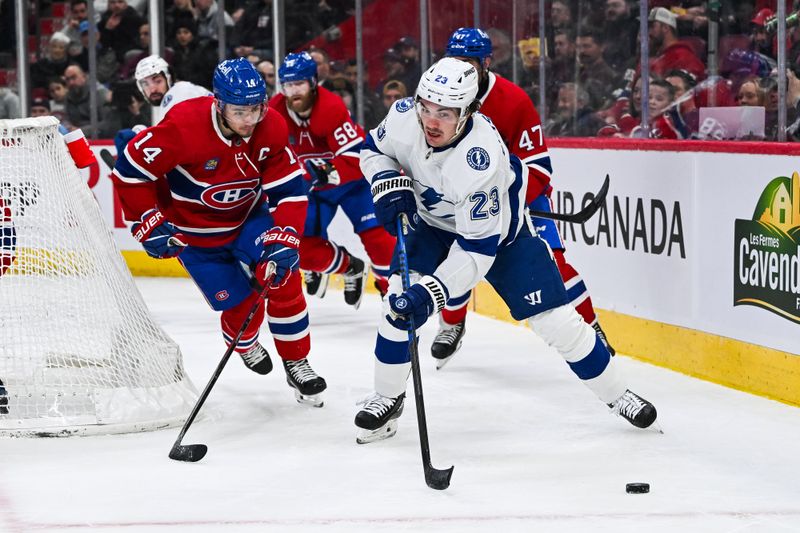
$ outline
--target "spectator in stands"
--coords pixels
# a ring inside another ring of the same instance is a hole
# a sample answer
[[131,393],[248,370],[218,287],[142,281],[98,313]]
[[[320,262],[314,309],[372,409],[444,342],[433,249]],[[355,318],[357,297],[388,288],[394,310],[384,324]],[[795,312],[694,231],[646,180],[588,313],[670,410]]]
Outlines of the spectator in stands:
[[632,66],[638,51],[637,46],[639,31],[639,20],[632,12],[629,0],[606,0],[604,14],[603,34],[605,45],[603,55],[605,62],[616,72],[621,72]]
[[88,21],[88,9],[87,0],[72,0],[70,3],[70,10],[68,23],[62,32],[69,37],[70,41],[69,50],[69,55],[74,56],[79,55],[83,49],[81,41],[81,33],[80,28],[81,22]]
[[532,100],[539,101],[539,70],[541,61],[545,61],[545,99],[548,112],[554,112],[559,89],[562,83],[575,81],[576,58],[575,47],[575,36],[571,29],[556,29],[553,37],[554,47],[548,51],[552,57],[546,56],[540,58],[539,39],[535,38],[524,39],[519,41],[520,55],[522,62],[522,78],[520,84]]
[[129,6],[126,0],[109,0],[108,9],[102,16],[99,24],[100,42],[104,49],[115,51],[117,63],[122,63],[126,52],[136,47],[137,43],[139,28],[144,21],[140,15],[133,7]]
[[[91,119],[90,104],[90,88],[86,74],[80,66],[74,64],[67,67],[64,76],[68,89],[66,101],[66,112],[68,120],[73,127],[81,128],[89,135],[88,127]],[[110,91],[98,83],[95,88],[97,96],[97,112],[98,120],[102,120],[102,111],[104,104],[110,101]]]
[[550,16],[546,24],[546,29],[547,43],[546,48],[550,54],[554,48],[554,34],[559,29],[575,31],[576,29],[572,14],[572,8],[568,0],[555,0],[551,3]]
[[[758,86],[760,91],[763,96],[763,103],[765,110],[765,140],[770,141],[775,141],[778,137],[778,111],[779,107],[778,90],[778,82],[776,77],[770,76],[762,78],[758,82]],[[787,124],[794,122],[795,118],[795,109],[788,105]]]
[[61,76],[48,79],[48,91],[50,98],[50,103],[49,107],[52,114],[55,116],[69,129],[68,122],[66,115],[66,106],[68,90],[65,80]]
[[416,86],[422,74],[419,53],[419,48],[416,41],[411,36],[404,36],[393,47],[399,54],[403,63],[406,81],[412,84],[406,86]]
[[590,96],[584,88],[572,82],[565,83],[559,88],[556,115],[548,120],[545,126],[545,132],[547,136],[566,137],[582,137],[595,136],[600,128],[604,126],[602,120],[598,118],[589,104]]
[[[358,71],[357,60],[350,58],[352,59],[347,60],[344,70],[344,75],[345,77],[354,87],[357,86]],[[368,76],[368,69],[365,64],[364,69],[364,83],[366,87],[369,87]]]
[[766,23],[774,14],[772,10],[768,8],[763,8],[755,14],[751,20],[750,27],[751,44],[750,49],[754,51],[770,57],[775,58],[773,50],[773,37],[765,28]]
[[[132,79],[137,65],[141,59],[150,55],[150,48],[151,36],[149,23],[143,23],[139,29],[139,42],[137,48],[129,51],[126,55],[126,60],[120,69],[119,74],[119,79],[123,80]],[[174,52],[170,47],[166,47],[162,56],[171,65],[174,59]]]
[[313,47],[308,50],[309,54],[314,60],[317,65],[317,74],[318,84],[328,89],[326,82],[330,75],[330,56],[323,48]]
[[759,85],[759,78],[752,76],[744,80],[739,87],[736,98],[736,101],[739,106],[765,106],[765,101],[764,94]]
[[[198,40],[203,39],[218,40],[218,32],[217,13],[219,9],[216,0],[195,0],[196,16],[197,27],[196,36]],[[234,25],[234,21],[226,11],[224,14],[224,24],[228,34]],[[208,78],[211,79],[213,72],[209,74]]]
[[[651,138],[660,138],[677,139],[686,137],[688,132],[676,106],[670,107],[675,97],[675,88],[663,79],[653,78],[650,83],[649,90],[648,110],[649,120],[649,131],[647,135]],[[626,108],[614,122],[605,126],[598,131],[598,136],[605,137],[626,137],[639,138],[644,137],[645,133],[641,126],[642,84],[642,79],[638,78],[635,82],[630,99],[624,96],[619,101],[627,100]]]
[[173,40],[178,22],[182,22],[196,23],[197,12],[192,4],[192,0],[173,0],[173,4],[165,10],[164,21],[164,33],[170,46],[174,44]]
[[272,8],[272,0],[261,0],[246,4],[239,20],[235,23],[234,30],[228,40],[236,56],[244,57],[251,53],[264,57],[271,57],[273,53]]
[[59,32],[55,32],[50,38],[47,51],[44,57],[40,59],[30,67],[32,86],[43,88],[47,86],[47,81],[52,77],[62,75],[69,64],[69,57],[67,52],[70,41],[68,37],[63,33]]
[[588,93],[590,100],[584,103],[596,109],[600,108],[610,97],[619,84],[619,76],[608,65],[603,58],[604,43],[602,33],[595,28],[585,27],[579,30],[576,40],[576,46],[578,61],[578,80],[580,84]]
[[212,85],[212,76],[218,60],[217,52],[212,42],[207,40],[196,40],[196,29],[194,23],[183,19],[176,23],[174,59],[173,66],[177,80],[188,81],[209,89]]
[[409,76],[405,69],[405,65],[400,54],[393,48],[389,48],[384,54],[383,59],[385,76],[378,83],[375,89],[375,93],[380,93],[385,83],[390,80],[397,80],[403,82],[406,87],[415,87],[416,83],[411,76]]
[[652,75],[663,76],[670,70],[681,69],[688,71],[699,80],[705,79],[705,66],[689,45],[677,39],[677,16],[668,9],[661,7],[656,7],[649,12],[649,43],[651,55],[650,68]]
[[671,113],[665,113],[672,104],[675,98],[675,87],[664,79],[653,79],[650,84],[649,89],[648,111],[651,125],[649,137],[654,138],[681,139],[685,137],[684,132],[682,132],[675,122],[675,114],[677,110]]
[[696,104],[694,93],[697,81],[691,74],[684,70],[671,70],[666,75],[665,80],[673,86],[675,91],[675,103],[679,114],[685,127],[685,133],[684,137],[689,138],[693,136],[698,130],[699,124],[699,110]]
[[257,70],[261,75],[265,82],[267,91],[267,99],[271,98],[275,93],[275,80],[276,82],[274,64],[268,60],[262,60],[257,65]]
[[117,82],[112,87],[112,96],[111,101],[104,114],[104,118],[99,127],[99,137],[104,138],[113,138],[121,129],[127,129],[139,124],[149,126],[151,122],[151,109],[138,89],[134,80]]
[[36,117],[49,116],[51,115],[50,104],[49,99],[44,96],[34,96],[31,101],[30,112],[30,117]]
[[382,102],[384,109],[384,114],[388,111],[395,102],[408,96],[407,88],[403,82],[396,80],[389,80],[384,85],[382,91]]
[[19,96],[11,89],[7,87],[0,87],[0,119],[14,119],[21,118],[21,109]]

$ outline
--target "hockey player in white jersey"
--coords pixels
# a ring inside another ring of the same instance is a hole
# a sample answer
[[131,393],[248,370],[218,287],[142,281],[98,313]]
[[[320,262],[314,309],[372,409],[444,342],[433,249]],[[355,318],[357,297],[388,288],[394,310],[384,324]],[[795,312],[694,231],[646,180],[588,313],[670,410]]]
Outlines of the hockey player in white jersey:
[[170,108],[178,103],[192,98],[213,95],[208,89],[186,81],[180,81],[173,83],[168,64],[163,58],[154,54],[140,60],[136,67],[134,75],[138,89],[153,109],[153,125],[159,123]]
[[[178,103],[198,97],[213,96],[211,92],[204,87],[185,81],[173,82],[168,63],[158,55],[154,54],[141,59],[136,67],[134,75],[138,89],[143,96],[152,107],[153,115],[152,125],[158,124],[172,107]],[[115,137],[114,142],[118,154],[122,152],[129,141],[140,131],[146,128],[146,125],[135,125],[134,127],[120,130]],[[110,154],[105,155],[101,151],[101,155],[105,160]],[[110,158],[107,162],[113,169]]]
[[396,233],[398,217],[405,216],[410,221],[406,238],[407,259],[414,283],[404,293],[401,282],[397,252],[392,261],[389,288],[376,340],[375,392],[356,415],[355,422],[360,431],[357,440],[360,444],[393,436],[402,410],[410,364],[408,333],[412,317],[416,328],[443,308],[450,295],[465,294],[484,277],[505,301],[514,319],[525,320],[551,346],[559,352],[579,379],[616,413],[638,428],[648,428],[656,419],[656,407],[631,391],[604,343],[571,305],[552,255],[545,241],[536,235],[524,213],[528,169],[509,152],[489,119],[477,112],[478,73],[471,64],[452,58],[443,58],[423,74],[414,97],[396,102],[383,122],[368,135],[361,153],[361,168],[370,181],[378,219],[391,232]]

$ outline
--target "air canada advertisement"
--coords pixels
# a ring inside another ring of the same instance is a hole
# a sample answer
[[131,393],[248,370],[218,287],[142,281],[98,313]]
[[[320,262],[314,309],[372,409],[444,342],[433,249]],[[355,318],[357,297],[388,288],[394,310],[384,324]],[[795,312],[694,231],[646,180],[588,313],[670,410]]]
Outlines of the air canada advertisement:
[[800,174],[794,171],[790,177],[783,176],[772,179],[764,189],[757,202],[751,219],[735,219],[735,232],[734,306],[749,305],[760,307],[795,323],[800,323]]

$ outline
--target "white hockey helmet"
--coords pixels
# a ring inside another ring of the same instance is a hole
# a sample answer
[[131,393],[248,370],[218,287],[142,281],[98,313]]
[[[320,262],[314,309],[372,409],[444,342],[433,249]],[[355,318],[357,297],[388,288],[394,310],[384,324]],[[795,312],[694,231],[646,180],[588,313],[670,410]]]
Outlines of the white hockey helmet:
[[157,55],[153,54],[140,60],[136,67],[134,75],[139,90],[144,96],[144,91],[142,85],[142,81],[149,77],[160,73],[164,75],[167,81],[168,88],[172,86],[172,82],[169,70],[169,65],[164,59]]
[[470,115],[477,110],[479,103],[476,99],[479,88],[479,75],[474,66],[469,63],[450,57],[445,57],[432,65],[422,76],[417,87],[415,99],[417,103],[423,99],[442,106],[459,110],[459,119],[454,138],[461,133]]

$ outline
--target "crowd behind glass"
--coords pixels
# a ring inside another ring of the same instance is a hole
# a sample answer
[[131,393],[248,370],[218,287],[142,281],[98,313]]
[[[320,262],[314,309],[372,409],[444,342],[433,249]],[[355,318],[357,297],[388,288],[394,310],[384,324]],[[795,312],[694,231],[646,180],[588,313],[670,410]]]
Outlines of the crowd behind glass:
[[[785,48],[778,45],[779,25],[777,1],[755,0],[713,2],[654,0],[644,6],[629,0],[555,0],[537,3],[508,0],[514,19],[502,23],[509,15],[502,1],[484,2],[480,18],[494,45],[492,69],[523,87],[542,113],[545,133],[551,137],[642,137],[672,139],[717,139],[780,140],[779,115],[785,109],[785,136],[788,141],[800,140],[800,79],[800,27],[795,5],[785,5]],[[151,39],[147,0],[95,0],[96,68],[89,76],[89,7],[86,0],[27,2],[30,69],[30,116],[55,115],[67,129],[79,127],[94,137],[111,138],[119,129],[149,123],[150,113],[132,78],[137,62],[150,53]],[[363,40],[372,64],[357,63],[353,21],[357,9],[354,0],[284,0],[282,16],[285,52],[308,50],[318,64],[320,84],[340,95],[368,129],[378,124],[393,101],[413,94],[423,66],[441,55],[437,42],[456,27],[474,25],[473,2],[462,12],[432,25],[428,46],[421,46],[419,25],[392,24],[379,30],[394,43],[374,53],[372,39]],[[176,78],[210,88],[213,69],[222,56],[248,58],[264,77],[271,95],[276,89],[273,34],[274,11],[271,0],[227,0],[221,13],[216,0],[163,0],[164,53]],[[0,0],[0,119],[21,117],[16,70],[14,0]],[[649,83],[643,88],[641,50],[648,50]],[[398,0],[372,0],[364,3],[377,10]],[[96,100],[97,124],[91,124],[91,100]],[[407,0],[407,9],[420,10],[419,0]],[[778,64],[785,64],[785,76],[779,73]],[[640,41],[646,30],[647,47]],[[424,9],[419,15],[436,16]],[[220,47],[220,26],[225,27]],[[544,5],[544,21],[538,18]],[[639,19],[645,13],[646,27]]]

